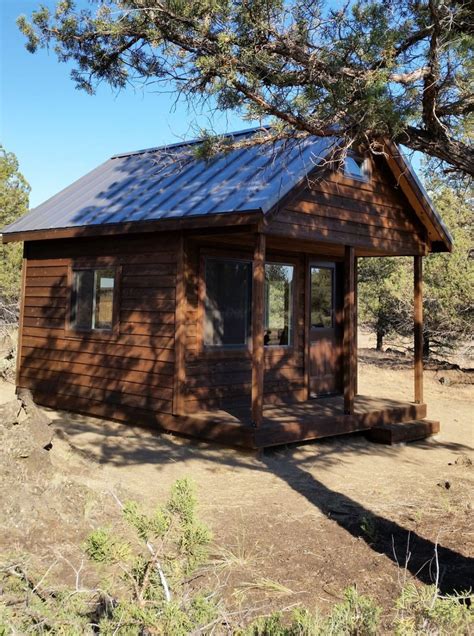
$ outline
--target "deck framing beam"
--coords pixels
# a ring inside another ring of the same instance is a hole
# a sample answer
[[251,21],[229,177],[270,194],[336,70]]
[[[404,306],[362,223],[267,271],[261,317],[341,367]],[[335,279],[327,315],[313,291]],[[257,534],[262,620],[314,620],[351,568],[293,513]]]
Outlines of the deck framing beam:
[[256,236],[253,259],[252,314],[252,368],[251,401],[252,422],[253,426],[257,427],[261,425],[263,417],[264,366],[265,365],[264,348],[264,324],[265,268],[266,236],[259,231]]

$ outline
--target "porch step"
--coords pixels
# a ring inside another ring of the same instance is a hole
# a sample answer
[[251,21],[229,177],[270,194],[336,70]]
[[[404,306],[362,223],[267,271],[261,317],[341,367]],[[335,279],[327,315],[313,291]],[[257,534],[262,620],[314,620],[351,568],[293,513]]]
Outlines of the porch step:
[[414,441],[424,439],[439,432],[440,428],[440,421],[428,420],[425,419],[421,420],[415,420],[403,423],[377,425],[373,427],[366,433],[366,437],[372,442],[386,444],[394,444]]

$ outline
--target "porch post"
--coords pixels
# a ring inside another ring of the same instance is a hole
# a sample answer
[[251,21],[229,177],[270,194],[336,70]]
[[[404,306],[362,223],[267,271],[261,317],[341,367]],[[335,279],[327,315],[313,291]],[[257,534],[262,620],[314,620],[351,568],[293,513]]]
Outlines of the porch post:
[[185,408],[184,391],[186,378],[185,355],[185,321],[186,305],[185,282],[185,250],[184,237],[181,235],[179,239],[176,277],[175,304],[175,363],[174,376],[173,399],[172,409],[173,415],[183,415]]
[[345,246],[344,259],[344,326],[343,343],[344,365],[344,413],[352,415],[354,412],[356,361],[355,320],[355,249],[351,246]]
[[253,425],[257,427],[261,424],[263,415],[264,366],[264,305],[265,283],[265,270],[264,272],[266,238],[264,234],[259,232],[256,236],[253,261],[252,314],[252,378],[251,399],[252,421]]
[[311,306],[310,308],[311,294],[311,279],[310,258],[308,254],[305,254],[303,259],[304,267],[304,378],[305,400],[309,400],[311,396],[310,377],[310,367],[311,363],[310,354],[310,349],[311,345],[310,338]]
[[354,395],[357,395],[358,391],[358,259],[356,256],[354,259],[354,348],[353,352],[354,360]]
[[422,293],[423,281],[422,256],[415,256],[414,259],[414,397],[415,403],[423,404],[423,297]]

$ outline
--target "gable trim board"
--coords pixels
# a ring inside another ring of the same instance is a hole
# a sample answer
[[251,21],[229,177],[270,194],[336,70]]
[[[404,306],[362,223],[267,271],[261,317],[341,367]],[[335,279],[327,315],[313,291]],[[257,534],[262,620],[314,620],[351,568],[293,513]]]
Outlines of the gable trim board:
[[446,226],[434,207],[426,191],[409,163],[405,158],[400,149],[393,142],[387,142],[388,150],[386,154],[386,158],[388,165],[402,190],[423,224],[427,228],[429,237],[431,241],[431,252],[452,252],[453,246],[452,238]]
[[[115,156],[18,220],[2,230],[2,242],[52,239],[188,229],[237,226],[262,223],[267,226],[277,210],[313,175],[338,140],[309,137],[294,143],[262,144],[219,154],[209,162],[196,159],[189,149],[200,141]],[[452,242],[449,233],[437,214],[421,184],[397,147],[387,142],[386,161],[400,188],[428,233],[431,251],[452,251]],[[259,129],[232,134],[236,137],[255,134]]]

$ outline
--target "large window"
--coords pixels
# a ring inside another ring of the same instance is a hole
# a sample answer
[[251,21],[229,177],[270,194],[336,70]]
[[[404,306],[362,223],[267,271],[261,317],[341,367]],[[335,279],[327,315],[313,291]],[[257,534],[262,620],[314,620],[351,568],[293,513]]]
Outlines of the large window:
[[334,318],[334,269],[329,267],[324,267],[312,266],[311,269],[311,328],[327,328],[333,326]]
[[71,310],[71,325],[73,329],[84,331],[111,331],[113,327],[115,275],[115,269],[75,269],[73,273],[73,284]]
[[225,346],[230,347],[246,346],[250,338],[251,316],[252,266],[250,262],[209,258],[206,261],[205,272],[206,296],[205,301],[204,344],[211,347]]
[[292,320],[294,267],[291,265],[272,263],[266,263],[265,268],[265,327],[264,342],[265,346],[289,346],[292,342]]

